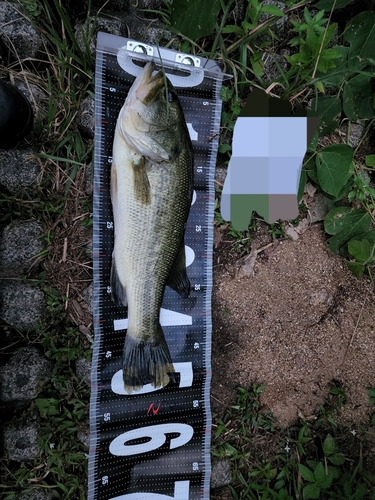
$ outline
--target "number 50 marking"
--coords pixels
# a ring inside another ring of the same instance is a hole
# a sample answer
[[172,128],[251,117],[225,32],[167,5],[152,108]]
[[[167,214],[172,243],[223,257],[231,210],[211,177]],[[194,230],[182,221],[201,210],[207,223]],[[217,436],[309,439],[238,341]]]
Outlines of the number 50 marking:
[[[173,433],[178,433],[180,436],[170,439],[170,449],[174,449],[184,445],[191,440],[195,430],[188,424],[176,423],[164,423],[166,424],[161,424],[143,427],[125,432],[117,437],[110,443],[109,450],[112,455],[119,456],[130,456],[150,452],[163,446],[166,441],[166,434]],[[131,445],[127,445],[126,442],[147,437],[152,438],[145,443]]]

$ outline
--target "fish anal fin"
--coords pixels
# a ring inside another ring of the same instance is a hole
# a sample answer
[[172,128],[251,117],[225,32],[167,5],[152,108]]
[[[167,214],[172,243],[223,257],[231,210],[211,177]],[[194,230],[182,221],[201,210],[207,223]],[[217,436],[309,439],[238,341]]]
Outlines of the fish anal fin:
[[110,274],[111,297],[115,304],[119,306],[127,306],[126,292],[125,288],[121,283],[117,272],[115,259],[116,258],[112,257],[112,264]]
[[173,373],[175,372],[169,349],[167,345],[160,325],[158,325],[158,342],[152,343],[138,340],[128,333],[126,333],[123,356],[123,373],[124,387],[126,392],[130,393],[141,389],[144,385],[149,384],[157,388],[166,386],[171,379],[174,381]]
[[186,266],[185,247],[184,240],[182,240],[178,253],[177,253],[175,261],[170,273],[167,283],[168,286],[174,290],[183,298],[187,298],[190,293],[190,282],[187,275]]
[[143,156],[138,163],[133,163],[134,192],[135,196],[137,200],[144,204],[149,204],[151,200],[150,193],[150,185],[147,173],[146,160]]

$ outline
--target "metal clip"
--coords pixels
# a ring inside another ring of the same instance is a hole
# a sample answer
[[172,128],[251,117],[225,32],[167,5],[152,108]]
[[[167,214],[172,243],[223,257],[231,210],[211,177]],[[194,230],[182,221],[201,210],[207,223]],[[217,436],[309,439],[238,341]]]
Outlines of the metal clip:
[[181,53],[177,53],[175,57],[175,62],[188,65],[199,67],[201,62],[199,58],[189,55]]
[[149,56],[153,56],[153,48],[150,46],[146,44],[138,42],[132,41],[128,41],[126,47],[127,50],[140,53],[146,54]]

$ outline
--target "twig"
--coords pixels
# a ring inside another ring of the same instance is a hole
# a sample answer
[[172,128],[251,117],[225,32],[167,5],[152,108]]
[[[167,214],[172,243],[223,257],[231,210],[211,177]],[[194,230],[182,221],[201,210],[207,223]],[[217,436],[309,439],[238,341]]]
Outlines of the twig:
[[346,359],[347,354],[352,345],[354,339],[357,331],[358,326],[363,310],[367,298],[366,296],[363,302],[361,310],[356,323],[355,328],[353,333],[349,344],[345,352],[342,364],[344,364]]

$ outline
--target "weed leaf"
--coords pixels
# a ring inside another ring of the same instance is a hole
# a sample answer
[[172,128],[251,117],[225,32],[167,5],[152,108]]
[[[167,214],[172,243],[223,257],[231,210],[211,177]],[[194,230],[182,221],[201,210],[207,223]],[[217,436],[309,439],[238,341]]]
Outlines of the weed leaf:
[[353,240],[349,241],[348,246],[348,250],[351,255],[356,258],[357,261],[363,264],[366,264],[373,259],[374,247],[375,246],[371,245],[367,239],[361,241],[357,240]]
[[341,190],[346,184],[351,174],[350,169],[353,157],[353,149],[348,145],[342,144],[338,144],[323,148],[317,153],[316,160],[318,182],[323,190],[327,193],[336,197],[338,196]]
[[375,167],[375,155],[367,155],[365,158],[365,160],[366,166]]
[[343,37],[346,42],[350,43],[349,57],[354,56],[362,58],[370,58],[374,56],[375,36],[375,12],[362,12],[356,16],[352,21],[348,23],[344,32]]
[[346,263],[350,271],[358,278],[363,275],[365,268],[366,267],[362,264],[355,262],[346,261]]
[[171,9],[171,25],[177,30],[190,39],[195,40],[212,33],[217,22],[217,17],[220,10],[220,0],[174,0]]
[[312,483],[303,488],[303,497],[305,500],[314,499],[318,499],[320,495],[320,488],[316,483]]
[[351,79],[345,86],[343,94],[343,108],[346,115],[350,120],[357,120],[360,118],[370,118],[374,115],[373,100],[373,79],[371,75],[361,74]]
[[264,12],[270,14],[274,16],[282,17],[285,15],[281,9],[275,5],[264,5],[266,6],[262,7],[262,12]]
[[340,249],[350,240],[359,234],[368,230],[371,223],[371,216],[366,212],[359,209],[353,209],[349,207],[335,207],[327,214],[324,223],[325,231],[329,234],[335,235],[326,242],[333,253],[340,253]]
[[305,466],[301,464],[299,464],[299,471],[303,479],[309,482],[315,482],[315,479],[313,471],[312,471],[308,468]]
[[337,117],[341,112],[341,103],[339,97],[335,96],[323,96],[318,99],[314,98],[312,101],[311,109],[321,117],[320,128],[321,126],[320,135],[326,135],[336,129],[338,125],[338,121]]
[[[329,11],[332,9],[333,4],[332,0],[321,0],[314,6],[318,9],[323,9]],[[353,2],[355,0],[337,0],[334,9],[337,9],[342,8],[349,4]]]
[[338,452],[338,447],[333,437],[329,434],[328,434],[324,441],[323,446],[323,451],[325,456],[333,455],[334,454]]

